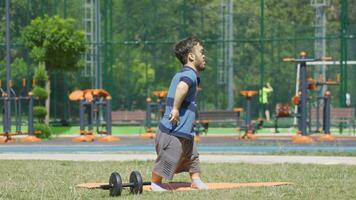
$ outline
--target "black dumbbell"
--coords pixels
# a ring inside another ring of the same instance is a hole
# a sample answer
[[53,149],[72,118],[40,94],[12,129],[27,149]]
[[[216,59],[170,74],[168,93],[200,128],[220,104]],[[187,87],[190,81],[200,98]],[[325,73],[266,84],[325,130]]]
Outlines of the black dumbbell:
[[129,182],[130,183],[122,183],[121,175],[117,172],[113,172],[110,177],[109,180],[109,185],[102,185],[101,188],[105,189],[109,189],[110,193],[110,196],[120,196],[122,191],[123,186],[124,187],[129,187],[130,189],[130,193],[135,194],[141,194],[143,190],[143,185],[149,185],[152,183],[150,182],[144,182],[143,183],[141,174],[137,171],[132,171],[130,175]]

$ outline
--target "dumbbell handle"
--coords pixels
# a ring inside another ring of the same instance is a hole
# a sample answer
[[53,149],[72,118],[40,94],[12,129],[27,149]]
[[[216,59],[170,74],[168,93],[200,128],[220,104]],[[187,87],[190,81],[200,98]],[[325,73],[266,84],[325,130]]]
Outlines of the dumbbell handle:
[[[125,187],[133,187],[134,185],[134,183],[123,183],[122,186]],[[143,182],[142,185],[151,185],[151,182]]]
[[[100,189],[101,188],[105,190],[106,189],[108,189],[113,188],[108,184],[104,185],[100,185]],[[134,183],[124,183],[123,182],[122,187],[133,187],[134,185]],[[143,185],[151,185],[151,182],[143,182],[142,186]]]

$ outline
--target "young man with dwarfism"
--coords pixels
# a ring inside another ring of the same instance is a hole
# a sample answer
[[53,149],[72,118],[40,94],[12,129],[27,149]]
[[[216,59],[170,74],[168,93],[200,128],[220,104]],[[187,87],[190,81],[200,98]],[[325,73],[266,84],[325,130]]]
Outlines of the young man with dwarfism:
[[155,143],[157,158],[152,172],[151,187],[152,191],[167,191],[162,186],[162,178],[169,180],[173,179],[174,174],[182,172],[188,172],[191,179],[191,187],[198,189],[208,189],[207,185],[200,179],[200,167],[199,156],[194,139],[193,125],[195,118],[195,114],[197,107],[196,102],[196,97],[200,80],[199,73],[205,69],[205,60],[204,49],[202,41],[197,38],[189,37],[180,41],[175,45],[174,50],[176,56],[183,66],[181,70],[175,74],[171,82],[167,95],[165,112],[159,124],[156,136]]

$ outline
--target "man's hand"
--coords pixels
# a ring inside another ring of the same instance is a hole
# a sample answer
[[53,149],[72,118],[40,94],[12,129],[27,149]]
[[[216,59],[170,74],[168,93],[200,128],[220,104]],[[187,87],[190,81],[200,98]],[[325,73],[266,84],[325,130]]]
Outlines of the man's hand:
[[180,119],[179,115],[179,111],[178,110],[173,108],[170,114],[169,118],[170,122],[174,125],[177,125],[178,124]]
[[172,110],[169,117],[170,122],[174,125],[176,125],[178,124],[180,119],[179,114],[179,109],[188,92],[189,88],[188,84],[183,81],[180,81],[177,86]]

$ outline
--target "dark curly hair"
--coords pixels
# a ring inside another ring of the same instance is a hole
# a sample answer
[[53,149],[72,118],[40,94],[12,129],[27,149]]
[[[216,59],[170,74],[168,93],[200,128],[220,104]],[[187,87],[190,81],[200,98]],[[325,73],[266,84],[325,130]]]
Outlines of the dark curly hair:
[[199,39],[195,37],[188,37],[186,38],[181,40],[176,43],[174,47],[174,52],[179,61],[183,64],[183,65],[187,63],[188,54],[190,53],[192,49],[195,45],[199,44],[203,46],[203,42]]

